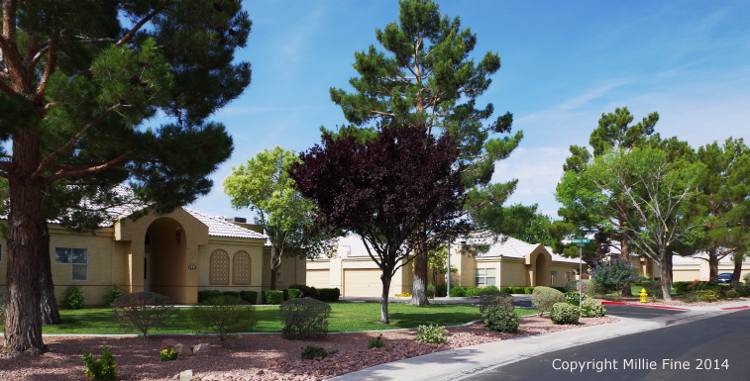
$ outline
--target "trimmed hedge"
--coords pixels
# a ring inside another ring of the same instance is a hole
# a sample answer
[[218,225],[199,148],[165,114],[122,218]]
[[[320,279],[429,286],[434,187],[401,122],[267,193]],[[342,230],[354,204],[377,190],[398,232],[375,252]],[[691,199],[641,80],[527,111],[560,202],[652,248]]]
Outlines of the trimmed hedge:
[[258,292],[256,291],[240,291],[239,293],[239,297],[243,300],[251,304],[257,304],[258,298]]
[[533,294],[535,287],[523,287],[523,293],[526,294]]
[[466,291],[463,287],[457,286],[455,287],[451,287],[450,292],[450,296],[453,297],[462,297],[466,296]]
[[601,317],[606,315],[606,309],[602,305],[601,301],[590,299],[586,299],[581,302],[580,311],[581,315],[585,317]]
[[294,288],[287,288],[289,289],[284,289],[282,290],[284,298],[284,301],[300,298],[301,298],[302,293],[300,289]]
[[283,298],[284,294],[283,291],[279,290],[266,290],[264,291],[263,292],[264,300],[265,304],[270,304],[272,305],[276,304],[280,304],[284,302]]
[[317,290],[319,294],[319,300],[326,302],[333,302],[338,301],[341,295],[341,292],[339,288],[321,288]]
[[235,298],[240,298],[239,292],[235,291],[224,291],[222,294],[225,296],[227,296]]
[[214,297],[222,296],[223,294],[221,291],[217,290],[200,290],[202,291],[198,291],[198,303],[203,303]]
[[540,286],[535,288],[531,298],[532,305],[538,309],[540,317],[544,312],[550,311],[553,306],[558,303],[565,302],[565,297],[563,293],[557,290],[547,287]]
[[550,313],[550,317],[554,324],[577,324],[579,320],[579,316],[580,312],[578,307],[565,303],[557,303],[552,306]]

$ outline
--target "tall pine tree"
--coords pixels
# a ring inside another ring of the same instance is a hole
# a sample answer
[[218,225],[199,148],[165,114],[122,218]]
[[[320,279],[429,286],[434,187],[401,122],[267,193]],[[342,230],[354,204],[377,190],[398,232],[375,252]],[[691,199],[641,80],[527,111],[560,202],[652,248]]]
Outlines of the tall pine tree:
[[[207,177],[232,152],[232,141],[221,124],[205,121],[212,113],[240,95],[250,80],[250,63],[233,64],[234,50],[245,45],[251,24],[238,1],[164,0],[142,0],[107,2],[41,0],[32,2],[3,0],[0,75],[0,138],[13,150],[1,152],[0,175],[9,180],[8,299],[5,326],[5,353],[42,353],[40,298],[40,271],[43,261],[46,208],[44,192],[57,184],[110,171],[123,171],[136,196],[153,205],[151,211],[162,213],[190,202],[211,189],[212,183]],[[158,113],[164,117],[165,124],[157,128],[142,128],[143,123]]]
[[[330,90],[332,101],[341,107],[347,120],[354,125],[344,128],[366,140],[375,133],[370,121],[378,120],[385,124],[410,125],[424,129],[428,135],[451,134],[456,139],[460,154],[457,163],[465,169],[462,174],[464,184],[469,189],[464,206],[467,213],[480,208],[500,208],[515,188],[515,181],[503,184],[490,184],[495,161],[508,157],[523,136],[520,131],[511,136],[497,137],[511,132],[512,116],[509,112],[487,124],[494,111],[493,104],[477,109],[476,100],[491,84],[490,76],[500,68],[499,55],[489,52],[477,63],[470,55],[476,44],[476,35],[468,28],[462,28],[459,17],[451,18],[439,14],[439,5],[429,0],[401,0],[399,20],[386,26],[385,30],[376,30],[376,38],[385,51],[380,51],[371,45],[367,51],[355,53],[354,68],[360,75],[350,80],[354,93],[334,88]],[[427,254],[429,247],[440,245],[423,228],[415,242],[413,304],[422,305],[427,304],[426,290],[428,273]]]

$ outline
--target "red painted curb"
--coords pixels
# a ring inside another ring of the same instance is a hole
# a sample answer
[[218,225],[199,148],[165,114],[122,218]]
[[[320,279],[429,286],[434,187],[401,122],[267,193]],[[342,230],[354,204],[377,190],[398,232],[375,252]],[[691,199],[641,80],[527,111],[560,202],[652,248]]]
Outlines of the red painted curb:
[[[637,307],[653,308],[660,309],[678,310],[685,311],[690,311],[690,309],[684,308],[675,307],[667,306],[652,305],[648,305],[633,303],[621,302],[605,301],[601,303],[604,305],[625,305]],[[749,306],[745,308],[750,308]]]
[[742,309],[746,309],[750,308],[750,306],[739,306],[737,307],[732,307],[722,308],[722,310],[731,310]]

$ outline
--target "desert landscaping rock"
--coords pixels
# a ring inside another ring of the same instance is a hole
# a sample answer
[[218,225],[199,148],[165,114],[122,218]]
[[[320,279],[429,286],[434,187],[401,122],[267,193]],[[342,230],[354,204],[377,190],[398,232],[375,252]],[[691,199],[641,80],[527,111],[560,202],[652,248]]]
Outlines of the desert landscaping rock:
[[161,350],[166,349],[170,346],[172,346],[174,348],[179,343],[177,340],[173,339],[166,339],[162,341],[160,346],[159,349]]
[[191,348],[187,345],[179,343],[174,346],[174,350],[181,356],[192,356],[193,354]]
[[[231,348],[222,348],[217,337],[190,337],[180,338],[181,345],[194,346],[203,343],[200,356],[179,357],[174,361],[161,362],[158,353],[162,338],[64,337],[45,337],[45,343],[52,350],[40,357],[0,358],[0,380],[28,381],[49,380],[86,380],[85,367],[81,360],[81,348],[91,353],[101,353],[101,345],[109,345],[116,361],[120,380],[135,381],[175,381],[181,372],[189,368],[200,381],[273,381],[277,380],[296,381],[319,381],[372,366],[439,351],[501,340],[616,322],[615,317],[585,318],[577,325],[555,325],[546,317],[522,318],[518,334],[487,332],[481,323],[466,327],[450,328],[449,344],[442,345],[414,342],[415,331],[384,331],[383,338],[388,347],[366,350],[368,342],[378,336],[377,332],[361,333],[329,334],[325,341],[292,341],[282,339],[280,334],[243,335],[229,341]],[[335,350],[339,352],[324,359],[312,360],[300,360],[300,352],[307,345],[321,346],[330,351]],[[205,352],[206,341],[210,350]]]

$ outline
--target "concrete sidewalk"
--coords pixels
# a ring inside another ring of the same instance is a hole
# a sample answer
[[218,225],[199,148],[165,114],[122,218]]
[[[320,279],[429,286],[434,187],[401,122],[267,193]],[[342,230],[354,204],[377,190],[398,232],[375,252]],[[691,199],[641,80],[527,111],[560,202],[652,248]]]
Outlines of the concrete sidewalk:
[[460,380],[470,375],[527,358],[562,349],[631,334],[659,329],[668,326],[687,323],[738,311],[743,307],[750,307],[750,302],[743,301],[708,307],[692,307],[688,312],[646,320],[639,319],[623,318],[617,323],[500,341],[444,351],[379,365],[333,378],[330,380],[394,380],[435,381]]

